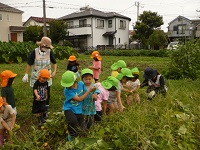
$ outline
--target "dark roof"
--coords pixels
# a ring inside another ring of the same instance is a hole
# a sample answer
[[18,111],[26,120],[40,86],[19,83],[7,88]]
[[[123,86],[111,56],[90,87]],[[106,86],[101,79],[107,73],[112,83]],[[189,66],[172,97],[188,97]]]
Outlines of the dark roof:
[[22,13],[24,12],[20,10],[10,6],[6,5],[2,3],[0,3],[0,11],[12,12],[17,13]]
[[167,24],[170,24],[176,20],[176,19],[181,18],[188,21],[189,22],[193,22],[191,20],[183,16],[180,16],[180,15],[174,19],[170,22]]
[[[25,25],[29,20],[33,20],[39,23],[43,23],[43,17],[35,17],[31,16],[27,21],[22,24]],[[46,23],[48,23],[56,19],[50,18],[46,18]]]
[[68,20],[78,18],[89,17],[91,16],[92,18],[92,16],[96,17],[107,18],[117,17],[129,20],[130,21],[131,19],[130,18],[114,12],[104,12],[91,8],[85,8],[85,9],[79,12],[75,12],[68,15],[63,16],[63,17],[58,18],[58,20]]
[[103,34],[103,36],[107,36],[114,35],[117,31],[118,30],[114,31],[106,32]]

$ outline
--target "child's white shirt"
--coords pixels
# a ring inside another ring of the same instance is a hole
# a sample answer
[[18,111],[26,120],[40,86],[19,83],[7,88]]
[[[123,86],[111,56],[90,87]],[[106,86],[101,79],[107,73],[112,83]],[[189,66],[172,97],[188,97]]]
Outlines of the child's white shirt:
[[130,90],[135,91],[136,90],[139,85],[140,87],[140,80],[138,79],[134,82],[129,80],[127,83],[127,85],[131,86],[132,89]]

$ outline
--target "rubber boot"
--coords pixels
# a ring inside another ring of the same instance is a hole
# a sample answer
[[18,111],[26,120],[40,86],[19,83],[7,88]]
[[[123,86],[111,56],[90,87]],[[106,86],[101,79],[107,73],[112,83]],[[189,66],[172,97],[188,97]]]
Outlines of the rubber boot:
[[74,137],[75,136],[71,136],[70,134],[68,134],[68,138],[67,136],[69,142],[73,141]]
[[42,118],[44,117],[40,116],[38,118],[38,123],[39,121],[38,127],[41,127],[43,125]]
[[45,121],[48,117],[49,105],[47,105],[45,106],[46,112],[44,113],[45,115]]
[[0,146],[3,146],[4,142],[4,135],[2,134],[0,134]]

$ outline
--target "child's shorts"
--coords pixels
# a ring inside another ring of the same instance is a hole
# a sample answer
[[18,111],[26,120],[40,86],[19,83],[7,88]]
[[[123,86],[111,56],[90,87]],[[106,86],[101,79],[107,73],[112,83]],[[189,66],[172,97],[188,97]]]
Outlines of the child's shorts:
[[46,106],[45,108],[46,104],[46,101],[38,101],[34,100],[33,102],[32,113],[34,114],[44,112],[46,111]]

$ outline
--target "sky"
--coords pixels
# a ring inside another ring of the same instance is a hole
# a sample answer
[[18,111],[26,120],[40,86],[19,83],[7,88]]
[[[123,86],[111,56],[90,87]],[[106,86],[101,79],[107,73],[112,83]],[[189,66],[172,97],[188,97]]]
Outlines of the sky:
[[[200,19],[200,0],[165,0],[167,1],[161,0],[139,0],[135,1],[131,0],[45,0],[46,6],[46,18],[59,18],[68,14],[79,11],[80,7],[83,7],[88,5],[93,8],[105,12],[116,12],[132,19],[129,26],[130,30],[133,29],[133,26],[137,20],[137,12],[141,14],[145,11],[157,12],[157,14],[163,17],[164,24],[160,28],[166,32],[167,30],[168,23],[180,15],[188,18],[189,19]],[[39,17],[43,17],[43,0],[0,0],[0,2],[16,8],[23,11],[22,20],[24,23],[30,16]],[[138,12],[136,4],[139,4],[139,10]]]

